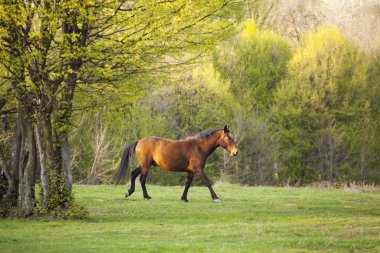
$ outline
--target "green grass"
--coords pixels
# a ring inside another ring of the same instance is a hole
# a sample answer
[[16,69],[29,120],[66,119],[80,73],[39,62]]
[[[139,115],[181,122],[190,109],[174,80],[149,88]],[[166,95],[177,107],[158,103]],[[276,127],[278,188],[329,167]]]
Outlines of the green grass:
[[0,220],[0,252],[169,252],[352,252],[380,252],[380,193],[347,192],[333,189],[246,187],[231,185],[213,187],[223,202],[219,203],[212,202],[207,187],[191,187],[188,195],[189,203],[179,201],[184,187],[164,187],[148,185],[148,192],[154,199],[150,201],[143,200],[140,187],[129,199],[123,198],[127,186],[90,186],[76,185],[74,189],[77,201],[86,206],[90,212],[90,218],[85,221],[56,221],[52,222],[20,219]]

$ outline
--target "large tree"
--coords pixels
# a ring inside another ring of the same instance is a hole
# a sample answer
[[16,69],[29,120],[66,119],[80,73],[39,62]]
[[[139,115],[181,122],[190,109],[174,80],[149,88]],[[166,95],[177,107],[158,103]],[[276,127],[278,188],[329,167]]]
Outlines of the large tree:
[[[28,213],[32,210],[37,169],[39,169],[43,196],[42,205],[45,209],[49,209],[49,204],[54,195],[70,194],[72,185],[68,132],[73,109],[74,97],[86,98],[83,94],[96,91],[113,94],[124,93],[128,96],[133,95],[133,91],[140,86],[135,77],[148,73],[152,75],[200,56],[216,41],[227,33],[234,21],[232,11],[238,6],[233,0],[223,0],[204,3],[204,1],[122,1],[93,1],[89,0],[79,1],[38,1],[3,0],[0,9],[0,33],[1,37],[0,54],[2,73],[1,99],[5,102],[1,109],[5,112],[11,110],[15,111],[12,142],[2,142],[1,168],[6,172],[9,183],[7,198],[16,200],[19,194],[18,189],[21,184],[21,205]],[[5,150],[10,150],[11,156]]]

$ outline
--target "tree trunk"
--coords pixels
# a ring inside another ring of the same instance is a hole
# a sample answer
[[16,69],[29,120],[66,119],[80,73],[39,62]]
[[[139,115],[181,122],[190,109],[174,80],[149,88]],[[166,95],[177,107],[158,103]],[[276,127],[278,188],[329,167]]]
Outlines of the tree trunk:
[[45,141],[42,129],[40,128],[41,124],[37,124],[35,128],[36,143],[37,145],[39,156],[41,170],[40,173],[41,184],[42,188],[43,196],[41,200],[41,204],[45,210],[46,208],[47,210],[47,199],[50,197],[49,180],[46,162],[46,148]]
[[6,175],[6,171],[9,170],[9,169],[1,152],[0,153],[0,204],[1,202],[1,201],[6,194],[8,186],[7,176]]
[[46,162],[48,170],[50,170],[51,175],[51,179],[54,179],[56,175],[57,171],[57,166],[55,154],[54,150],[53,135],[53,131],[52,129],[51,118],[49,117],[45,119],[43,119],[43,128],[45,144],[47,161]]
[[69,191],[71,192],[72,188],[72,180],[71,165],[70,156],[69,147],[67,139],[67,135],[63,133],[60,133],[59,135],[59,139],[61,146],[62,157],[62,161],[64,177],[64,188]]
[[9,170],[6,169],[5,171],[8,182],[8,188],[6,196],[14,206],[17,205],[17,202],[19,194],[19,166],[21,161],[22,139],[21,124],[20,119],[17,119],[15,123],[15,131],[13,135],[12,145],[11,164]]
[[21,201],[22,203],[22,196],[24,196],[24,189],[25,191],[24,185],[24,181],[25,179],[24,174],[29,154],[29,152],[25,149],[28,149],[28,144],[26,134],[26,123],[24,115],[25,115],[23,111],[21,106],[19,106],[19,118],[21,133],[21,144],[20,151],[18,168],[19,180],[19,187],[20,191]]
[[24,170],[22,186],[21,204],[23,209],[29,214],[33,210],[34,190],[35,181],[36,167],[36,147],[32,124],[29,120],[25,120],[25,124],[26,128],[25,130],[28,143],[28,160]]

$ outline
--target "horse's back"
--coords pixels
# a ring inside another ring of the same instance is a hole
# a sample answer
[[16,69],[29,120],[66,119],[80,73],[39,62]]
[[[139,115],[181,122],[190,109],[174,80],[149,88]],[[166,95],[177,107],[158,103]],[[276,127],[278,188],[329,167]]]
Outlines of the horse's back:
[[160,167],[167,170],[174,171],[182,171],[187,170],[188,164],[188,159],[187,155],[188,151],[191,147],[188,142],[181,140],[178,141],[174,140],[166,139],[154,136],[149,136],[143,138],[138,141],[136,148],[136,156],[140,163],[149,164],[156,164]]
[[140,148],[147,149],[153,149],[158,148],[162,146],[175,144],[177,141],[172,140],[158,137],[154,136],[149,136],[141,139],[138,142],[136,149]]

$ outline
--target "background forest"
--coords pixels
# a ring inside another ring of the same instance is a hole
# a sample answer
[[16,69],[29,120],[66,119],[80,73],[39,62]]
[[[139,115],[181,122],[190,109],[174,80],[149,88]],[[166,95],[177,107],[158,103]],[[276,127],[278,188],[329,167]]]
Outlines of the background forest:
[[[70,135],[74,176],[79,182],[94,184],[112,181],[112,176],[119,163],[121,151],[129,143],[144,136],[153,135],[177,139],[209,129],[219,128],[229,123],[241,150],[239,157],[230,159],[226,152],[219,150],[208,161],[207,170],[213,179],[248,185],[298,185],[321,181],[378,183],[380,179],[380,136],[379,132],[380,70],[378,51],[380,13],[380,4],[362,1],[358,9],[356,2],[334,1],[306,1],[293,5],[278,1],[248,1],[244,7],[244,18],[230,35],[217,44],[210,57],[198,59],[167,73],[149,74],[144,81],[148,90],[140,93],[138,97],[124,96],[115,100],[105,94],[97,107],[75,116],[75,122]],[[160,184],[183,184],[186,175],[172,174],[153,169],[148,182]],[[372,32],[363,34],[363,28]],[[345,19],[349,14],[353,19]],[[335,14],[340,13],[341,20]]]
[[[131,142],[148,135],[177,139],[229,124],[240,151],[238,158],[230,158],[226,152],[218,150],[208,160],[206,171],[213,181],[225,181],[246,185],[303,185],[319,181],[380,183],[380,18],[380,3],[376,1],[342,1],[338,0],[304,1],[259,0],[231,1],[206,3],[202,1],[79,1],[26,1],[19,6],[19,1],[2,1],[0,32],[2,36],[0,76],[1,142],[0,166],[9,180],[8,192],[17,192],[15,185],[26,185],[21,191],[23,206],[30,206],[34,195],[34,183],[40,183],[46,200],[42,207],[48,208],[53,192],[70,191],[72,183],[95,184],[111,183],[123,150]],[[184,184],[185,175],[165,172],[153,168],[147,182],[158,184]]]

